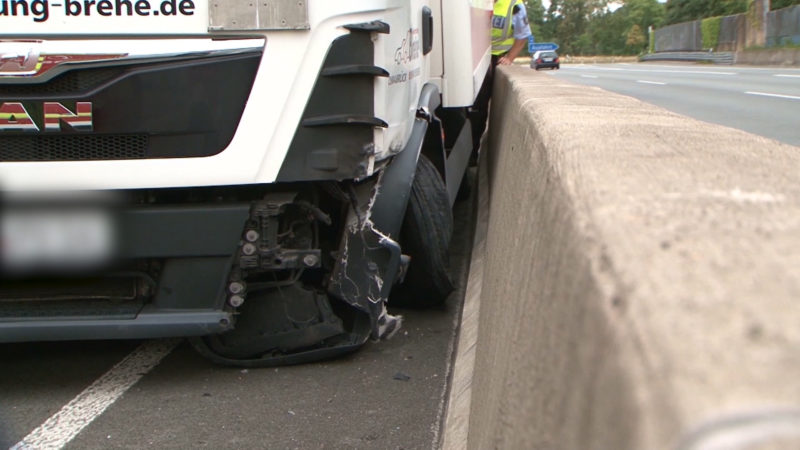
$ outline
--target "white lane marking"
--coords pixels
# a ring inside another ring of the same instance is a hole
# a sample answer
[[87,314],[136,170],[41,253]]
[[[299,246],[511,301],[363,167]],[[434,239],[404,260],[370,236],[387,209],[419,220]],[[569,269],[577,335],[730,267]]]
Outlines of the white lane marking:
[[731,76],[739,74],[732,72],[706,71],[690,70],[651,70],[635,69],[615,68],[609,67],[587,66],[580,68],[576,67],[576,69],[581,70],[615,71],[626,72],[649,73],[662,73],[685,74],[719,75]]
[[176,347],[181,340],[177,339],[150,340],[141,345],[93,383],[61,409],[9,450],[28,450],[61,449],[96,418],[100,415]]
[[597,79],[598,77],[599,76],[591,75],[581,75],[582,78],[586,78]]
[[[771,67],[750,67],[739,66],[730,69],[735,71],[740,74],[747,72],[773,72],[796,73],[800,73],[800,70],[786,67],[781,68]],[[650,68],[661,68],[668,69],[672,68],[674,70],[675,66],[655,65],[649,63],[645,65]],[[692,67],[690,66],[684,66],[687,67]],[[712,69],[706,69],[709,70],[714,70]]]
[[786,74],[774,74],[775,77],[779,77],[794,78],[800,78],[800,75]]
[[652,81],[644,80],[637,80],[637,83],[647,84],[656,85],[665,85],[668,83]]
[[779,94],[768,93],[752,91],[746,91],[745,94],[761,96],[780,98],[795,100],[800,100],[800,96],[785,95]]

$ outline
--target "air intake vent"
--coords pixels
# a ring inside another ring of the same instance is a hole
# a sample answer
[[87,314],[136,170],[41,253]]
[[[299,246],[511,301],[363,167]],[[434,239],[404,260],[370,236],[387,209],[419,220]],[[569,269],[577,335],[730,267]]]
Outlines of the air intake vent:
[[62,135],[60,136],[11,136],[3,138],[0,150],[0,161],[63,161],[86,160],[113,160],[142,159],[146,157],[146,150],[148,146],[148,135],[116,135],[112,136],[96,135]]
[[124,68],[118,67],[111,68],[102,68],[71,71],[61,75],[46,83],[38,84],[0,84],[0,97],[38,96],[61,95],[71,94],[88,91],[97,87],[119,76],[124,72]]

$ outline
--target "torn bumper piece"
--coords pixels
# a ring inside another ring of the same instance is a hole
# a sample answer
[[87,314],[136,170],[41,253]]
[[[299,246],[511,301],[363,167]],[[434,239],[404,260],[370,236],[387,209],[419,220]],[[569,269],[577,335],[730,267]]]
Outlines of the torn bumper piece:
[[378,176],[355,187],[351,193],[353,205],[347,220],[347,225],[337,261],[332,273],[328,293],[346,302],[355,308],[368,314],[370,319],[371,336],[374,340],[391,337],[400,327],[403,318],[386,313],[386,304],[393,286],[407,263],[400,250],[400,246],[395,239],[400,233],[419,157],[428,127],[429,118],[418,114],[407,145]]
[[[399,244],[376,228],[370,214],[379,193],[380,179],[359,187],[356,194],[358,205],[355,211],[351,210],[348,223],[336,263],[332,273],[329,294],[340,299],[361,312],[366,313],[370,319],[370,337],[375,340],[389,337],[399,329],[402,319],[398,316],[392,316],[387,313],[386,304],[390,291],[401,270],[402,257]],[[372,195],[368,196],[363,195],[368,189]]]
[[342,300],[357,309],[370,315],[371,338],[375,340],[391,337],[401,326],[402,317],[389,315],[386,310],[386,304],[393,285],[404,270],[408,260],[404,258],[396,238],[399,234],[409,199],[419,157],[429,122],[429,117],[417,116],[407,145],[378,176],[355,187],[351,192],[354,205],[349,214],[347,225],[337,261],[331,276],[329,294]]
[[[388,314],[386,305],[393,286],[404,271],[408,262],[397,241],[402,225],[415,177],[418,159],[425,140],[431,114],[418,114],[405,148],[374,176],[354,183],[346,182],[336,186],[335,198],[350,204],[339,237],[339,248],[334,253],[333,265],[325,278],[326,293],[332,309],[341,320],[342,333],[328,338],[322,337],[317,346],[270,352],[254,359],[227,359],[204,344],[214,339],[196,339],[195,343],[199,351],[217,362],[242,366],[264,366],[303,363],[341,355],[358,349],[369,339],[377,340],[391,337],[400,328],[402,318]],[[421,97],[420,112],[436,109],[437,92],[434,86],[426,86]],[[338,311],[340,305],[350,311]]]
[[[389,315],[386,306],[389,294],[403,267],[400,245],[390,236],[398,235],[405,210],[394,210],[394,214],[384,217],[374,214],[381,209],[377,206],[409,194],[387,188],[386,180],[392,180],[390,169],[398,161],[396,159],[379,175],[352,186],[349,193],[350,205],[333,266],[328,279],[327,293],[313,292],[297,285],[263,292],[247,300],[243,306],[248,309],[242,313],[233,332],[217,336],[192,339],[196,350],[206,357],[217,363],[247,367],[260,367],[304,363],[343,355],[356,350],[370,339],[377,340],[391,337],[400,328],[402,317]],[[262,330],[265,316],[269,322],[286,322],[268,327],[274,330],[288,329],[292,334],[275,332],[261,337],[256,335],[236,337],[245,330]],[[256,356],[263,349],[280,349]],[[338,315],[343,307],[349,310],[348,314]]]

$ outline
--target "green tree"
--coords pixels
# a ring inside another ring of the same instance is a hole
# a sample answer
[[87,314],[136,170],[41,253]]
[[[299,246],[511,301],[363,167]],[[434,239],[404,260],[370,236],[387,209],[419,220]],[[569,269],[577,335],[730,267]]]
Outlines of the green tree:
[[724,16],[743,13],[747,11],[749,4],[748,0],[709,0],[709,5],[710,9],[703,18],[720,16]]
[[542,35],[541,41],[546,41],[555,40],[556,30],[562,18],[559,13],[560,5],[560,0],[551,0],[549,5],[545,14],[545,21],[542,27]]
[[667,0],[666,7],[666,19],[665,24],[672,24],[719,16],[723,16],[743,13],[747,11],[748,7],[748,0]]
[[536,39],[541,41],[551,37],[560,47],[560,52],[567,54],[597,54],[612,55],[637,54],[644,50],[648,43],[648,27],[657,28],[663,24],[665,17],[665,6],[657,0],[624,0],[624,4],[613,11],[606,7],[606,0],[553,0],[544,15],[544,21],[541,27],[544,37]]
[[620,55],[624,53],[626,20],[618,9],[617,11],[613,12],[608,11],[593,18],[590,22],[587,33],[590,37],[591,46],[587,49],[586,54],[603,55]]
[[560,46],[562,52],[569,54],[583,54],[586,50],[586,46],[591,43],[589,38],[581,38],[587,31],[590,20],[594,17],[604,12],[608,0],[561,0],[557,12],[560,19],[555,28],[555,40]]
[[800,4],[800,0],[772,0],[771,3],[771,9],[774,10]]
[[645,44],[647,43],[647,39],[638,24],[633,24],[627,33],[625,45],[627,50],[632,53],[637,53],[641,52],[644,48]]
[[[665,5],[655,0],[627,0],[622,8],[616,11],[624,17],[623,21],[628,27],[626,35],[626,49],[628,53],[639,53],[645,49],[649,43],[649,35],[648,30],[650,27],[659,28],[663,23],[665,19]],[[642,38],[640,43],[635,45],[630,45],[631,33],[640,34]],[[633,29],[636,26],[637,30]]]
[[542,0],[524,0],[530,27],[536,41],[544,42],[543,28],[545,20],[545,9],[541,1]]
[[586,33],[588,35],[589,47],[585,53],[611,55],[637,54],[644,50],[648,42],[647,30],[650,26],[659,27],[664,21],[664,5],[655,0],[626,0],[623,6],[613,11],[606,10],[591,17]]
[[695,20],[697,15],[702,14],[702,12],[706,7],[707,0],[668,0],[665,5],[666,11],[666,24],[672,24]]
[[635,24],[639,26],[642,32],[646,31],[651,26],[658,28],[663,24],[665,17],[665,8],[664,4],[660,3],[656,0],[626,0],[623,6],[616,12],[624,16],[626,20],[630,25]]

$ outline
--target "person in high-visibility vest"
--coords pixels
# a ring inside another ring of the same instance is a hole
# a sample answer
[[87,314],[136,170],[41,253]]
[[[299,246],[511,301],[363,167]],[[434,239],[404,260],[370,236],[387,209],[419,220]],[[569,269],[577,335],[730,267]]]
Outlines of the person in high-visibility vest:
[[492,22],[492,54],[493,64],[510,65],[526,45],[531,34],[525,6],[523,0],[495,0]]
[[495,0],[492,21],[492,63],[487,73],[472,109],[471,120],[473,143],[473,157],[477,155],[480,144],[480,140],[485,130],[488,118],[489,106],[492,90],[494,65],[510,65],[526,46],[529,38],[532,34],[523,0]]

